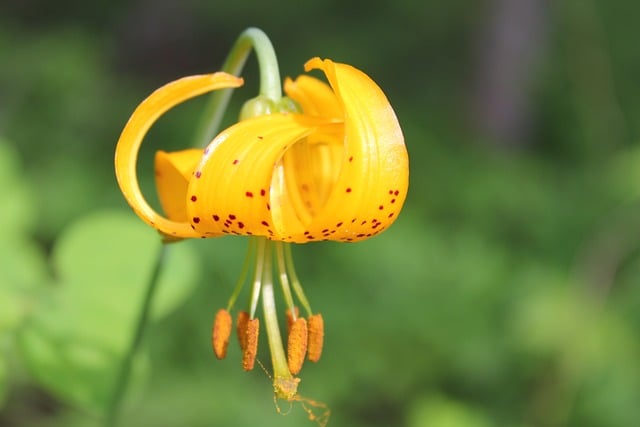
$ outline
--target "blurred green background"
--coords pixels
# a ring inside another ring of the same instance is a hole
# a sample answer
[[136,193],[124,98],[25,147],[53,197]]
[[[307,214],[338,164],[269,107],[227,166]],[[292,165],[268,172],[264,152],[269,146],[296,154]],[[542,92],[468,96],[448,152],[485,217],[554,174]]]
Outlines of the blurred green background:
[[[119,357],[129,341],[144,282],[157,247],[156,234],[137,220],[122,198],[113,175],[113,151],[121,129],[137,104],[158,86],[181,76],[217,70],[237,35],[247,26],[259,26],[270,36],[278,54],[283,75],[297,76],[308,58],[318,56],[349,63],[367,72],[386,91],[403,127],[411,161],[411,187],[403,213],[391,229],[375,239],[352,245],[325,243],[294,247],[298,271],[314,309],[323,313],[326,325],[325,353],[320,363],[303,368],[300,393],[330,405],[333,426],[481,427],[490,426],[633,426],[640,420],[640,189],[640,57],[637,50],[639,3],[622,0],[369,1],[236,2],[151,0],[76,2],[72,1],[5,0],[0,10],[0,410],[0,426],[95,426],[117,372]],[[211,321],[217,309],[225,305],[241,267],[246,239],[219,239],[178,244],[161,283],[163,292],[146,335],[121,423],[128,426],[311,426],[299,405],[286,417],[275,413],[270,379],[258,369],[248,374],[241,370],[237,345],[232,342],[227,360],[215,361],[209,345]],[[153,194],[150,167],[154,150],[183,147],[192,139],[205,98],[180,106],[158,122],[141,154],[143,187]],[[242,100],[255,95],[256,64],[251,58],[244,74],[250,84],[235,94],[228,120],[233,120]]]

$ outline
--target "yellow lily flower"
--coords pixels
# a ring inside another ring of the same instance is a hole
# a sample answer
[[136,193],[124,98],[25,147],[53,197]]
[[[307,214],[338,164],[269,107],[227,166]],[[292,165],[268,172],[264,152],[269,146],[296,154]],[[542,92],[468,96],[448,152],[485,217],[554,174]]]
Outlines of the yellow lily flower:
[[[297,401],[297,375],[305,356],[316,362],[322,350],[323,322],[319,314],[313,314],[296,276],[288,247],[280,242],[303,243],[322,240],[354,242],[375,236],[390,226],[398,216],[407,195],[408,183],[408,157],[398,120],[382,90],[363,72],[349,65],[314,58],[305,63],[305,72],[317,69],[323,71],[329,84],[306,75],[284,81],[285,93],[301,107],[301,112],[283,107],[279,100],[272,100],[264,114],[245,119],[219,133],[205,149],[189,149],[172,153],[158,152],[155,159],[156,185],[164,216],[150,206],[139,187],[136,171],[138,151],[146,133],[154,122],[170,108],[191,98],[213,90],[240,87],[242,79],[226,73],[186,77],[167,84],[153,93],[137,107],[123,131],[116,147],[115,162],[117,179],[123,194],[137,215],[161,233],[167,241],[189,238],[217,237],[229,234],[259,237],[250,244],[256,260],[249,313],[240,311],[237,322],[245,369],[252,369],[255,356],[259,323],[254,312],[261,292],[274,373],[274,387],[277,397]],[[278,326],[272,283],[273,251],[288,310],[290,326],[286,360]],[[213,331],[213,348],[219,358],[225,357],[231,326],[230,310],[239,292],[237,287],[226,310],[217,313]],[[308,320],[298,316],[291,292],[290,284],[307,314]],[[307,406],[323,406],[306,399]]]
[[173,153],[159,152],[156,157],[156,180],[160,201],[167,218],[156,212],[142,195],[136,177],[137,152],[149,127],[164,112],[185,100],[211,90],[241,86],[241,79],[222,73],[184,78],[171,83],[156,91],[136,109],[122,134],[116,150],[116,170],[118,181],[127,201],[141,218],[169,238],[215,237],[225,234],[264,236],[272,240],[301,243],[320,240],[359,241],[380,233],[396,219],[405,199],[408,186],[408,159],[402,133],[394,112],[382,91],[368,76],[351,66],[315,58],[305,64],[305,70],[321,69],[326,75],[332,88],[312,77],[304,76],[285,82],[285,93],[301,105],[304,114],[269,114],[242,121],[220,133],[204,151],[195,149]]

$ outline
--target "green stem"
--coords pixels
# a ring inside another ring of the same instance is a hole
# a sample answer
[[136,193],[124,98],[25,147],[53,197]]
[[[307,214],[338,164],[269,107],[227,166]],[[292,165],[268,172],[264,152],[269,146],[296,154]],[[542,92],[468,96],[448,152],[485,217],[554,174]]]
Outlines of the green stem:
[[165,256],[167,251],[167,245],[162,244],[158,252],[153,270],[149,280],[133,338],[123,361],[107,410],[107,415],[105,421],[105,427],[113,427],[117,425],[118,417],[132,368],[133,360],[140,346],[145,328],[148,322],[152,302],[155,292]]
[[[239,76],[252,49],[255,50],[259,65],[260,75],[260,94],[276,101],[282,97],[279,69],[275,51],[269,39],[262,30],[255,28],[247,28],[239,37],[230,52],[222,67],[222,71]],[[207,106],[195,137],[195,146],[206,146],[217,133],[230,100],[233,89],[223,89],[213,93]]]

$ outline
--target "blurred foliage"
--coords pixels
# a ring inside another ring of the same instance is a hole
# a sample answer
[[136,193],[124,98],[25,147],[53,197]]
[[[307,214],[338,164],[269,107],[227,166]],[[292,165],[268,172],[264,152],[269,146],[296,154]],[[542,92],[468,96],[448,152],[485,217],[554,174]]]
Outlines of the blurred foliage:
[[[136,104],[159,85],[176,77],[215,69],[240,31],[251,24],[263,28],[274,42],[284,75],[297,75],[308,57],[319,55],[354,64],[371,75],[385,89],[402,123],[411,159],[411,186],[407,205],[394,227],[375,239],[354,245],[323,243],[296,247],[293,254],[313,307],[324,314],[327,334],[323,360],[302,370],[301,394],[327,403],[332,409],[331,425],[435,427],[458,426],[631,426],[640,418],[639,336],[640,332],[640,93],[635,21],[640,5],[622,1],[549,2],[517,0],[544,8],[536,59],[516,79],[525,101],[523,126],[503,140],[480,120],[493,105],[483,95],[482,69],[495,57],[490,40],[508,2],[372,1],[367,4],[339,1],[284,2],[104,1],[87,3],[8,0],[0,13],[0,315],[0,426],[91,426],[98,421],[86,413],[102,406],[129,334],[158,238],[129,211],[113,178],[113,149],[121,129]],[[231,344],[228,359],[216,362],[209,347],[211,318],[226,302],[242,265],[244,239],[223,238],[172,245],[173,261],[162,284],[166,303],[147,331],[138,378],[125,410],[123,426],[305,425],[305,413],[297,406],[284,418],[274,410],[270,380],[261,372],[242,373],[239,349]],[[142,152],[141,185],[152,195],[151,156],[156,149],[182,147],[193,135],[203,100],[196,100],[174,110],[153,129]],[[236,95],[228,119],[232,121],[241,97],[253,96],[251,84]],[[255,78],[255,62],[249,62],[246,78]]]

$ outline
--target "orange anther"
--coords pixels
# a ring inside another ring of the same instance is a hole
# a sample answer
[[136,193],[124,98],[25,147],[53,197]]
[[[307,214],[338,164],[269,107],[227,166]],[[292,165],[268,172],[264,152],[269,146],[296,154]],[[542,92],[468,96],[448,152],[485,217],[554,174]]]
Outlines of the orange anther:
[[320,358],[322,352],[324,335],[324,323],[321,314],[310,315],[308,319],[308,359],[312,362],[317,362]]
[[293,324],[288,337],[287,356],[288,366],[291,374],[296,375],[300,372],[307,352],[307,321],[303,318],[299,317]]
[[246,334],[246,345],[243,351],[243,355],[242,364],[244,371],[249,371],[253,369],[257,353],[258,340],[259,330],[259,319],[255,318],[256,319],[250,319],[247,321]]
[[291,328],[291,327],[296,319],[297,319],[299,315],[299,311],[298,307],[294,307],[294,312],[295,316],[293,316],[291,310],[289,309],[286,310],[287,328],[287,332],[289,335]]
[[222,359],[226,356],[229,339],[231,332],[232,319],[228,311],[224,309],[220,309],[217,313],[214,320],[212,330],[212,344],[215,355],[218,359]]
[[249,320],[249,314],[245,311],[239,311],[236,322],[236,331],[241,349],[243,352],[246,347],[247,335],[247,323]]

